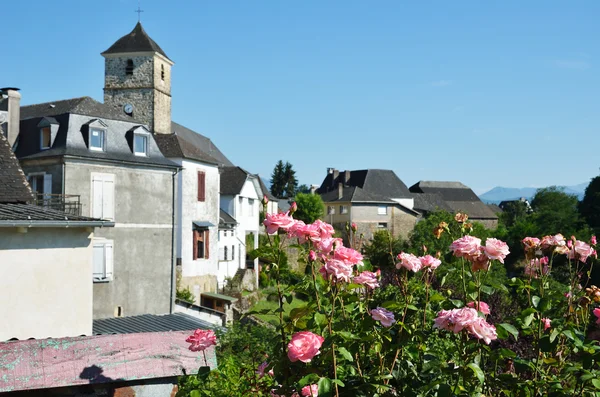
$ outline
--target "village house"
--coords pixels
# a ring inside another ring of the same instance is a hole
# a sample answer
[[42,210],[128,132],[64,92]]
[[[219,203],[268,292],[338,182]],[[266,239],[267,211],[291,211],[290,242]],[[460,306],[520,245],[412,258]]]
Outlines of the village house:
[[325,206],[324,220],[330,223],[338,230],[344,230],[347,224],[355,223],[357,227],[357,234],[362,235],[366,239],[371,239],[374,233],[380,230],[389,230],[394,237],[406,237],[413,228],[420,214],[413,209],[414,201],[406,186],[392,170],[371,169],[340,172],[332,168],[328,168],[326,176],[316,193],[321,195]]

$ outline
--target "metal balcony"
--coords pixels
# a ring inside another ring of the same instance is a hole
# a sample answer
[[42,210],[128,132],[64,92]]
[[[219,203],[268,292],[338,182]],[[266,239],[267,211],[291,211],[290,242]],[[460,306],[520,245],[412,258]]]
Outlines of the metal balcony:
[[63,212],[67,214],[81,216],[81,210],[80,195],[58,194],[35,193],[34,205],[54,210]]

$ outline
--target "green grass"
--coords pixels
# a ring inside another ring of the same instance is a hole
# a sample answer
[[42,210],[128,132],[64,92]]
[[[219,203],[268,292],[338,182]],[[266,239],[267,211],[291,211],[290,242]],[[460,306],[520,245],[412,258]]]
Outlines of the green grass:
[[[258,311],[266,309],[270,309],[273,313],[265,314],[256,314],[254,315],[263,321],[276,325],[280,324],[279,323],[279,313],[274,312],[278,307],[278,302],[269,301],[265,298],[262,300],[257,302],[251,309],[253,311]],[[300,307],[306,304],[306,302],[302,300],[294,298],[290,304],[284,302],[284,316],[289,316],[289,314],[292,309]]]

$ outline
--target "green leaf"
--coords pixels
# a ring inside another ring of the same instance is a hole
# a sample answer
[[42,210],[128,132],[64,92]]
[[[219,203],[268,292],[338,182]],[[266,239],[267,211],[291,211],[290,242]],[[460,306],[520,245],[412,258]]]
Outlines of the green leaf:
[[554,341],[559,334],[560,334],[559,330],[555,329],[551,332],[551,334],[549,338],[550,342],[554,342]]
[[495,291],[495,289],[490,286],[484,285],[481,286],[481,291],[487,295],[490,295],[494,293]]
[[505,348],[501,348],[497,350],[499,351],[498,352],[502,358],[513,358],[517,356],[515,352],[509,349]]
[[519,333],[518,331],[515,327],[507,323],[501,323],[497,325],[509,333],[514,336],[515,342],[518,338]]
[[592,379],[592,383],[595,388],[600,389],[600,380],[598,379]]
[[541,298],[538,296],[533,296],[531,299],[534,307],[537,308]]
[[464,305],[463,301],[455,299],[450,299],[450,301],[456,308],[460,308],[464,306]]
[[475,375],[478,379],[480,383],[483,383],[485,379],[484,373],[478,365],[474,363],[470,363],[467,367],[471,369],[474,373]]
[[338,350],[341,355],[347,360],[352,362],[353,360],[352,354],[344,347],[339,347]]
[[345,387],[345,385],[341,380],[337,379],[332,379],[331,381],[336,384],[341,387]]
[[298,385],[301,387],[303,387],[309,384],[315,383],[317,382],[319,378],[317,374],[312,373],[305,376],[299,380]]
[[412,305],[407,305],[407,309],[414,311],[418,311],[419,310],[416,306]]
[[317,312],[316,312],[314,316],[315,323],[319,325],[323,325],[327,324],[327,318],[324,314]]
[[201,392],[198,390],[194,390],[190,391],[190,397],[201,397]]
[[546,311],[551,309],[551,302],[550,300],[546,298],[542,298],[540,301],[538,310],[539,310],[542,312]]
[[528,315],[523,319],[523,326],[525,327],[529,327],[529,326],[533,320],[535,315],[536,314],[532,313]]
[[317,384],[318,386],[318,391],[319,395],[324,394],[330,393],[331,391],[331,383],[330,379],[323,377],[321,378],[320,378]]

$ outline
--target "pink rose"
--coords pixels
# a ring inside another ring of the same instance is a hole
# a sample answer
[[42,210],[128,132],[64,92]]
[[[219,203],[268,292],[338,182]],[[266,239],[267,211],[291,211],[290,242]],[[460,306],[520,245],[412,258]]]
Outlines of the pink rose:
[[262,203],[263,205],[267,205],[269,202],[269,200],[267,196],[265,195],[263,195]]
[[481,239],[467,235],[456,240],[451,244],[450,248],[453,252],[456,257],[463,257],[468,258],[475,255],[479,255],[479,248],[481,244]]
[[527,237],[522,240],[522,241],[525,251],[535,251],[539,248],[540,244],[540,239],[533,237]]
[[504,263],[504,260],[509,253],[508,245],[504,242],[500,240],[493,238],[487,238],[485,246],[484,251],[487,257],[492,260],[498,260],[502,263]]
[[353,278],[353,283],[364,285],[372,290],[380,286],[378,282],[377,274],[374,273],[369,271],[364,271],[357,276]]
[[470,308],[463,308],[459,309],[452,309],[452,315],[450,319],[454,326],[452,332],[457,333],[466,328],[472,323],[479,318],[477,310]]
[[266,228],[267,233],[270,234],[276,233],[280,229],[287,231],[297,222],[287,213],[280,213],[278,214],[267,214],[265,219],[263,223]]
[[378,308],[371,310],[371,315],[373,319],[380,322],[382,326],[386,327],[390,327],[396,321],[393,313],[383,308],[379,307]]
[[301,331],[303,332],[298,332],[293,335],[288,345],[288,357],[292,362],[299,361],[306,363],[310,362],[312,358],[320,353],[320,349],[325,339],[321,336],[308,331]]
[[319,241],[314,244],[316,249],[322,253],[324,254],[328,254],[329,253],[337,247],[342,246],[343,242],[341,238],[337,238],[328,237],[324,238],[323,238]]
[[294,202],[290,205],[290,211],[289,209],[290,214],[294,214],[297,210],[297,204],[298,203]]
[[351,225],[351,230],[354,232],[358,231],[357,230],[357,224],[353,222]]
[[430,255],[429,255],[424,256],[419,258],[421,263],[422,268],[427,268],[431,270],[434,270],[441,265],[441,260],[438,259]]
[[489,260],[488,256],[484,252],[484,247],[479,247],[478,253],[467,258],[469,259],[472,265],[472,271],[475,272],[481,270],[487,271],[489,268]]
[[186,339],[186,342],[190,343],[189,350],[196,352],[197,351],[203,351],[209,347],[217,344],[217,339],[215,333],[211,330],[206,330],[196,329],[193,334]]
[[318,397],[318,385],[316,384],[312,384],[304,387],[301,389],[302,396],[311,397]]
[[325,279],[327,279],[331,276],[333,277],[333,281],[343,281],[350,282],[350,278],[352,275],[353,270],[351,265],[349,265],[340,260],[330,259],[319,269],[320,272]]
[[562,247],[566,246],[566,242],[563,235],[561,234],[557,234],[553,236],[544,236],[541,241],[540,245],[542,249],[547,249],[551,247]]
[[551,328],[551,320],[548,318],[542,318],[541,320],[544,325],[544,331],[550,328]]
[[597,317],[597,319],[596,323],[599,324],[600,324],[600,308],[596,308],[593,310],[593,314]]
[[316,261],[317,257],[317,255],[315,251],[311,250],[309,251],[309,255],[308,257],[310,262],[312,262]]
[[485,343],[489,345],[491,341],[497,339],[496,327],[488,323],[483,319],[483,318],[479,317],[467,325],[466,329],[474,336],[479,339],[483,339]]
[[357,251],[351,248],[344,247],[340,246],[334,250],[334,258],[342,261],[349,265],[353,265],[357,264],[363,260],[363,256]]
[[451,319],[452,315],[452,311],[444,310],[443,310],[438,313],[436,318],[434,321],[434,328],[445,329],[449,331],[452,331],[453,327]]
[[335,232],[334,227],[329,224],[318,219],[312,224],[319,230],[321,239],[330,238],[332,237]]
[[402,253],[398,254],[397,258],[401,261],[395,265],[398,270],[402,267],[414,272],[418,272],[422,267],[421,260],[417,257],[415,255],[402,252]]
[[587,258],[595,254],[595,250],[589,245],[582,241],[575,241],[574,245],[567,255],[569,259],[577,258],[582,262],[586,262]]
[[487,315],[491,313],[490,309],[487,303],[486,303],[482,301],[477,305],[477,304],[476,300],[475,302],[470,302],[466,305],[471,308],[474,308],[485,315]]
[[597,243],[596,237],[597,236],[593,235],[590,240],[590,244],[592,245],[596,245]]

